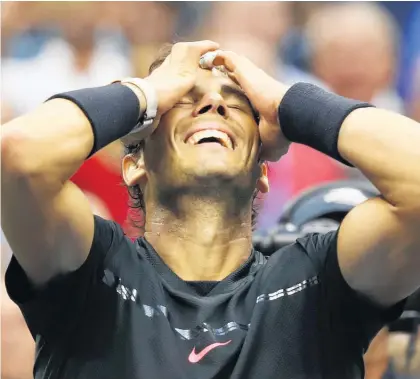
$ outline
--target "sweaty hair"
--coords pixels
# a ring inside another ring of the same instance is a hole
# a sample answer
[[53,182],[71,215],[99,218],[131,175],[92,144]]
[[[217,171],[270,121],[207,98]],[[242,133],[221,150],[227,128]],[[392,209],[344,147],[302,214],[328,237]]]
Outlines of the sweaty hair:
[[[144,195],[139,185],[130,186],[126,186],[130,197],[129,201],[130,215],[130,220],[137,229],[144,231],[144,221],[146,214],[146,208]],[[149,67],[149,75],[162,64],[171,52],[173,44],[165,44],[158,54],[156,58]],[[143,140],[136,144],[124,145],[124,155],[131,155],[138,158],[144,150],[145,142]],[[253,195],[252,204],[252,226],[255,226],[258,214],[258,206],[255,201],[257,198],[258,190],[255,190]],[[263,161],[259,162],[263,164]]]

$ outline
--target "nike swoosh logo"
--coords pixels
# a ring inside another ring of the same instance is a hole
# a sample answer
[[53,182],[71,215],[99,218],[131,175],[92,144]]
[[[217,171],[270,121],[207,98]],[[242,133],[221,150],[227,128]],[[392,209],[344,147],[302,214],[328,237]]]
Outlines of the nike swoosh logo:
[[195,346],[193,349],[188,358],[189,362],[192,363],[196,363],[200,361],[204,356],[217,347],[224,346],[230,343],[231,341],[230,339],[229,341],[222,343],[214,343],[208,346],[198,353],[195,352]]

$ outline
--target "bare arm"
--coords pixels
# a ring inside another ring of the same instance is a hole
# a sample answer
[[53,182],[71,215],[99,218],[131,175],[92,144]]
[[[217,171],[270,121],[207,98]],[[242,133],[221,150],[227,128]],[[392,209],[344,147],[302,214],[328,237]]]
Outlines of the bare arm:
[[358,206],[346,216],[342,224],[338,240],[338,250],[340,267],[345,279],[352,288],[368,296],[380,304],[390,305],[413,293],[420,285],[420,124],[408,118],[388,111],[372,108],[355,110],[346,119],[341,128],[338,147],[341,155],[361,170],[380,191],[383,196],[368,201]]
[[[382,196],[360,205],[347,215],[341,226],[338,238],[338,255],[340,267],[346,281],[354,289],[366,295],[381,305],[392,305],[415,291],[420,285],[420,124],[410,119],[395,113],[373,108],[363,108],[351,112],[341,126],[338,144],[338,149],[342,157],[361,170],[364,175],[378,188]],[[229,76],[238,82],[260,114],[259,131],[266,159],[273,160],[279,159],[284,152],[287,145],[279,124],[278,108],[288,88],[269,76],[244,57],[231,52],[221,51],[213,63],[218,65],[223,64],[229,72]]]
[[77,269],[84,261],[88,254],[93,237],[93,217],[89,204],[80,190],[68,180],[87,157],[93,145],[93,134],[88,120],[77,106],[66,100],[57,99],[46,103],[33,112],[13,120],[2,126],[2,227],[16,257],[30,279],[35,285],[41,285],[57,274]]
[[[80,267],[87,258],[92,243],[94,232],[94,220],[88,201],[82,193],[69,179],[77,170],[91,151],[94,141],[92,129],[88,120],[76,105],[67,100],[55,99],[40,106],[37,110],[3,125],[1,142],[2,148],[2,227],[15,256],[31,281],[40,286],[58,274],[73,271]],[[158,101],[158,117],[170,109],[195,84],[199,59],[202,54],[217,49],[219,45],[211,41],[190,42],[175,44],[170,55],[147,79],[156,90]],[[134,85],[127,82],[126,86],[133,90],[139,99],[141,115],[146,109],[146,100],[142,92]],[[154,130],[155,124],[151,127],[143,129],[136,136],[137,140],[145,138]]]
[[59,99],[54,99],[38,107],[35,111],[13,120],[2,126],[2,227],[16,257],[30,279],[36,285],[41,285],[56,275],[75,270],[83,264],[89,252],[93,237],[94,229],[93,215],[88,201],[79,188],[68,180],[75,173],[89,154],[93,145],[93,132],[88,120],[80,109],[70,101]]

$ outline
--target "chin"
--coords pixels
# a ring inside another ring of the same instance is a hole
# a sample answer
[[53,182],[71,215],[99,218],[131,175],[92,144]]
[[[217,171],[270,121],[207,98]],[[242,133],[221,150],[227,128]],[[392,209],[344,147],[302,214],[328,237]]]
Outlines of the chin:
[[237,174],[244,172],[245,168],[244,166],[245,162],[237,157],[220,154],[215,154],[208,157],[199,156],[195,158],[193,163],[197,171],[219,172],[223,173],[228,174],[230,173]]
[[237,167],[231,166],[212,164],[213,165],[202,166],[193,170],[190,174],[194,179],[195,183],[199,186],[208,188],[212,187],[216,190],[245,188],[252,185],[252,181],[251,174],[246,172]]
[[227,167],[216,167],[201,167],[193,172],[191,174],[195,177],[200,180],[215,181],[219,181],[224,182],[231,181],[238,177],[233,171],[225,169]]

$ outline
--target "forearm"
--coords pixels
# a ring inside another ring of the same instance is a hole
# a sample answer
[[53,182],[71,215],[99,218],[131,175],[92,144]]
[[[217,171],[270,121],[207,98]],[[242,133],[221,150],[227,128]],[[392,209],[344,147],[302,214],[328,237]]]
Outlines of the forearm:
[[[79,107],[71,101],[62,99],[53,99],[39,106],[35,111],[15,119],[2,126],[2,150],[6,171],[10,170],[34,177],[41,177],[52,186],[59,186],[72,176],[91,152],[94,142],[94,135],[92,127],[88,119]],[[144,111],[144,98],[139,90],[130,86],[142,103],[141,111]]]
[[404,116],[391,112],[374,108],[362,108],[354,111],[346,118],[341,127],[338,142],[338,149],[342,157],[354,165],[379,189],[386,201],[395,207],[413,210],[420,210],[420,124]]
[[53,178],[52,182],[64,182],[74,173],[88,155],[93,145],[94,138],[89,121],[78,107],[70,101],[61,99],[55,99],[42,104],[32,112],[17,118],[2,126],[2,149],[6,164],[13,170],[23,173],[40,174]]

